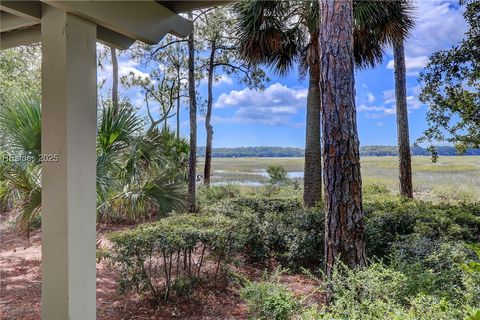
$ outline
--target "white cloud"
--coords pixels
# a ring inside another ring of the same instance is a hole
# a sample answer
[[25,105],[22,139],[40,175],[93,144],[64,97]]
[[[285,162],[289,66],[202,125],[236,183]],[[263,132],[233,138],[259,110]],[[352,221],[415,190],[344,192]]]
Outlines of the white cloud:
[[464,8],[458,6],[458,1],[453,0],[449,1],[441,0],[419,0],[414,3],[416,7],[415,18],[415,26],[411,37],[406,41],[405,48],[408,56],[429,56],[432,52],[450,47],[453,44],[458,42],[463,36],[467,28],[467,25],[462,15]]
[[[458,1],[452,0],[420,0],[413,2],[416,9],[414,13],[415,25],[410,36],[405,43],[406,67],[408,76],[419,76],[419,71],[427,65],[429,56],[436,51],[446,49],[459,42],[464,36],[467,26],[462,14],[465,8],[458,5]],[[390,60],[387,65],[387,69],[393,69],[393,60]],[[392,51],[388,52],[392,57]]]
[[[406,56],[405,59],[405,65],[408,73],[414,70],[422,69],[427,65],[429,60],[428,56],[422,56],[410,57]],[[387,65],[387,69],[394,69],[394,61],[393,59],[389,61]]]
[[224,93],[220,95],[214,105],[215,108],[235,108],[236,110],[233,117],[229,118],[216,118],[217,122],[272,125],[283,125],[290,124],[290,117],[297,114],[300,108],[304,108],[306,104],[307,89],[301,88],[292,88],[276,83],[262,91],[247,88],[242,90],[233,90],[228,93]]
[[375,101],[375,97],[372,93],[368,92],[367,95],[368,102],[372,103],[373,102]]
[[[387,116],[396,114],[395,97],[395,89],[383,91],[383,104],[376,104],[374,105],[366,103],[362,103],[358,104],[357,109],[358,113],[365,113],[365,117],[371,119],[379,119]],[[415,110],[420,109],[423,105],[418,99],[418,95],[420,91],[420,86],[416,86],[407,88],[407,92],[411,94],[407,96],[407,103],[408,111],[411,112]]]

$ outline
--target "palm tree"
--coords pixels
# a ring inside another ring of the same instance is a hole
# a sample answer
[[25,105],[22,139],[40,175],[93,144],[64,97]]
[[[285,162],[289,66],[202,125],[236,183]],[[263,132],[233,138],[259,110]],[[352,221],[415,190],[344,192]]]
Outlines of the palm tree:
[[[307,100],[305,158],[304,177],[304,205],[313,207],[321,198],[321,183],[322,179],[320,130],[321,114],[320,70],[319,35],[319,8],[318,1],[273,1],[247,0],[239,3],[234,7],[237,14],[240,53],[251,63],[262,63],[272,66],[275,71],[282,75],[286,74],[298,63],[300,67],[300,76],[309,75],[309,86]],[[360,68],[371,67],[382,61],[383,55],[383,47],[398,34],[404,36],[405,24],[403,13],[395,10],[394,2],[373,1],[354,1],[354,55],[356,66]]]
[[[318,17],[319,7],[317,1],[272,1],[248,0],[238,3],[235,7],[238,21],[239,47],[240,54],[249,62],[254,64],[263,63],[272,66],[274,71],[284,76],[299,62],[301,75],[309,74],[309,86],[307,100],[306,130],[304,176],[304,202],[306,206],[313,206],[321,200],[321,154],[320,131],[320,90],[319,86],[320,76],[318,44]],[[292,23],[295,18],[298,22]]]
[[[151,215],[162,214],[173,210],[182,211],[185,207],[185,182],[188,145],[184,139],[177,139],[174,132],[155,128],[144,130],[144,121],[127,105],[121,105],[117,111],[111,102],[103,108],[98,123],[97,150],[97,200],[99,217],[105,219],[119,218],[123,219],[138,220]],[[40,99],[19,96],[0,108],[0,129],[4,135],[5,140],[0,146],[0,205],[14,207],[18,213],[15,225],[20,229],[28,231],[41,212],[41,114]]]
[[408,36],[409,32],[414,26],[413,13],[413,6],[410,0],[393,0],[389,1],[374,2],[370,1],[359,2],[360,6],[354,4],[354,18],[357,24],[363,24],[357,31],[364,30],[355,34],[355,49],[369,48],[375,48],[381,52],[383,47],[393,45],[394,59],[396,104],[399,163],[400,193],[407,197],[413,198],[412,177],[410,146],[408,124],[408,116],[406,92],[406,85],[404,45],[404,39]]
[[404,39],[397,39],[393,42],[394,60],[394,70],[395,82],[396,104],[397,134],[398,141],[399,163],[400,194],[406,197],[413,198],[412,174],[411,163],[411,157],[409,135],[408,114],[406,88],[406,73],[404,47]]

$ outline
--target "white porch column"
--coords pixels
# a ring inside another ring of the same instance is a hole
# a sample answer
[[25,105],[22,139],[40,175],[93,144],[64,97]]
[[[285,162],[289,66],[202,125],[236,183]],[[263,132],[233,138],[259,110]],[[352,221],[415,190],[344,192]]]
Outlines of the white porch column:
[[[46,320],[67,319],[96,319],[96,271],[95,258],[96,216],[96,97],[96,24],[49,6],[44,6],[42,20],[42,153],[53,162],[43,162],[42,229],[42,318]],[[53,161],[58,154],[58,162]]]

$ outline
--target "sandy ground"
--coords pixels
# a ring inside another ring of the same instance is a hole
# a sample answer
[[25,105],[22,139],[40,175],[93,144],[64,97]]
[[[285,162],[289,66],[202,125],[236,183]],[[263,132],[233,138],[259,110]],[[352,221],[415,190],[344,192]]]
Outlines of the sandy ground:
[[[116,281],[119,275],[105,262],[99,262],[97,266],[97,319],[222,319],[248,319],[248,308],[239,296],[237,287],[230,286],[225,289],[198,288],[192,297],[180,299],[157,306],[153,306],[148,300],[140,297],[133,293],[121,294],[117,291]],[[9,214],[0,214],[0,319],[40,319],[41,289],[41,231],[33,231],[28,239],[25,235],[19,235],[12,231],[7,222]],[[317,285],[314,281],[302,275],[284,275],[281,280],[299,296],[310,296],[307,300],[311,303],[323,303],[323,294],[315,293]],[[263,273],[262,268],[244,267],[240,272],[250,279],[259,279]],[[113,229],[120,229],[125,227],[104,227],[97,230],[100,243],[105,243],[105,234]]]

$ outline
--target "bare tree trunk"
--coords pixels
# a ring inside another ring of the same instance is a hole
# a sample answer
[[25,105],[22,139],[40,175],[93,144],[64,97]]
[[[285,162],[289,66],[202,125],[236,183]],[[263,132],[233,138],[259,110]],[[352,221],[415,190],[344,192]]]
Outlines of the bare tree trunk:
[[[320,85],[320,66],[318,52],[318,48],[316,51],[316,56],[309,66],[309,88],[307,100],[306,129],[305,159],[304,170],[304,192],[303,197],[305,206],[310,207],[315,206],[321,199],[322,193],[321,153],[320,129],[321,125],[321,108]],[[317,41],[312,41],[311,45],[318,46],[318,33],[311,34],[312,39],[317,39]]]
[[178,66],[177,69],[177,84],[178,88],[177,91],[177,95],[176,117],[176,137],[179,138],[180,138],[180,110],[181,100],[180,102],[181,94],[181,89],[180,70],[180,66]]
[[361,175],[360,170],[359,147],[356,119],[354,77],[353,36],[353,8],[352,0],[333,0],[329,1],[320,1],[321,9],[320,34],[322,111],[323,145],[325,200],[325,258],[327,275],[331,275],[335,264],[338,258],[351,268],[366,265],[364,215],[362,205]]
[[[189,50],[188,62],[189,93],[190,107],[189,113],[190,119],[190,147],[189,162],[188,185],[188,208],[189,212],[193,213],[197,211],[196,202],[196,165],[197,157],[196,159],[197,143],[197,122],[196,118],[197,110],[197,106],[195,84],[195,54],[194,35],[193,30],[188,39],[188,52]],[[191,20],[193,20],[192,14],[190,11],[187,17]]]
[[396,112],[399,160],[399,168],[400,194],[409,198],[413,198],[411,158],[409,135],[408,115],[406,91],[406,73],[404,49],[403,39],[395,41],[393,46],[394,52],[394,70],[395,82],[396,104]]
[[118,84],[119,80],[118,71],[118,62],[117,57],[116,50],[114,47],[110,47],[111,58],[112,62],[112,102],[114,110],[114,113],[117,114],[119,110],[118,93]]
[[211,42],[211,50],[209,59],[208,74],[208,91],[207,106],[207,110],[205,118],[206,138],[205,162],[204,169],[204,185],[208,187],[210,186],[211,166],[212,149],[213,131],[213,126],[211,125],[211,121],[213,102],[213,87],[214,67],[214,62],[216,46],[215,40]]

